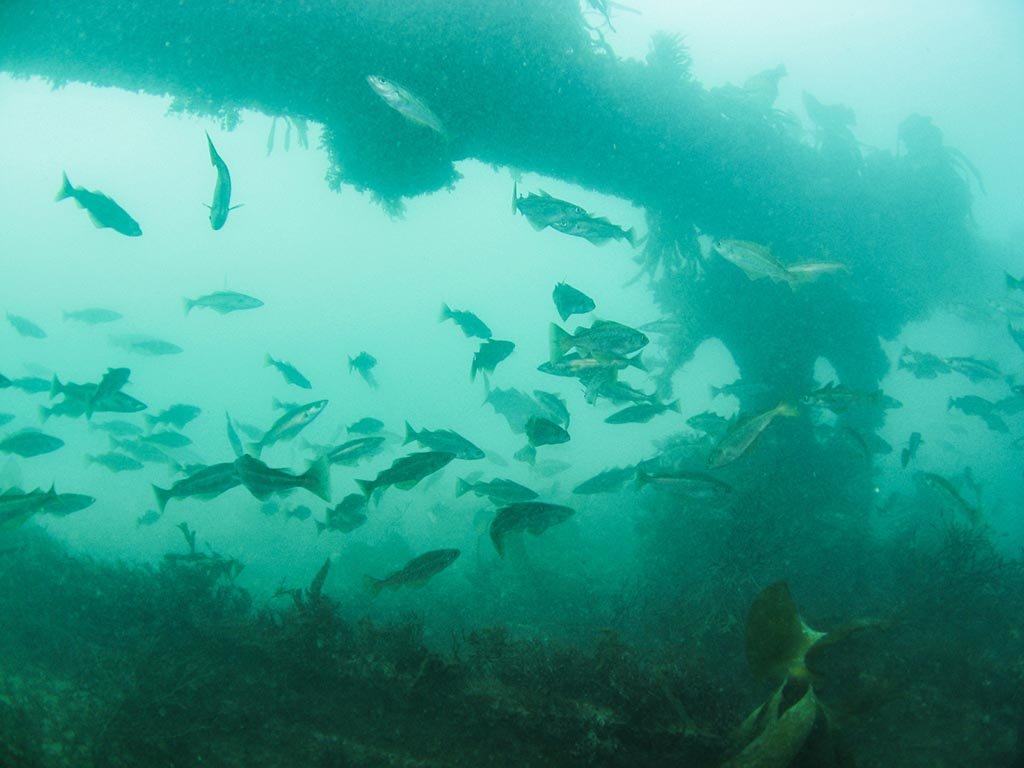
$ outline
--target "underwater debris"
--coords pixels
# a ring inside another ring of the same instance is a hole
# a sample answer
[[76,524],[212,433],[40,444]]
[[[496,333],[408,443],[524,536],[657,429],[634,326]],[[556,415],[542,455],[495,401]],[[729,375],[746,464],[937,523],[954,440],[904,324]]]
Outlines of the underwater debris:
[[969,503],[949,480],[935,473],[921,472],[918,477],[925,486],[933,490],[948,508],[964,515],[971,525],[979,525],[982,519],[981,509]]

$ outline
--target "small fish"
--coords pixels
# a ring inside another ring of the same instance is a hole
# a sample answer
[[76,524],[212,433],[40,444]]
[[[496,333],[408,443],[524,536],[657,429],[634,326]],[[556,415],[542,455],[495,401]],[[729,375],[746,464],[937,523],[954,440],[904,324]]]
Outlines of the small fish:
[[956,408],[966,414],[976,416],[982,419],[990,430],[1004,434],[1009,433],[1009,428],[1003,419],[996,412],[996,403],[977,396],[970,395],[958,398],[949,398],[947,410]]
[[636,475],[637,469],[634,465],[621,468],[613,468],[607,469],[584,481],[573,488],[572,493],[582,495],[588,495],[602,493],[612,493],[620,490],[625,483]]
[[184,298],[183,302],[185,314],[188,315],[192,309],[196,307],[210,309],[220,314],[226,314],[239,311],[256,309],[264,306],[263,301],[241,293],[230,291],[217,291],[194,299]]
[[901,468],[906,469],[910,461],[915,457],[919,447],[924,443],[920,432],[912,432],[909,438],[907,446],[902,449],[901,454]]
[[178,403],[171,406],[155,415],[146,415],[145,419],[151,428],[160,425],[169,425],[181,430],[199,416],[202,412],[201,408],[191,405]]
[[657,392],[647,393],[615,378],[610,380],[601,376],[585,383],[588,402],[594,402],[598,399],[603,398],[609,400],[614,404],[619,405],[627,403],[639,404],[644,403],[658,403]]
[[948,357],[943,360],[952,370],[964,375],[973,383],[988,380],[997,380],[1003,376],[997,364],[993,361],[981,360],[971,357]]
[[535,464],[537,452],[535,447],[528,443],[513,454],[513,459],[531,465]]
[[550,358],[553,363],[560,361],[574,348],[599,361],[603,358],[623,358],[644,348],[649,342],[648,336],[639,331],[614,321],[595,321],[590,328],[579,327],[572,336],[554,323],[550,328]]
[[230,211],[241,206],[230,206],[230,200],[232,188],[230,174],[227,166],[215,148],[208,133],[206,133],[211,164],[216,170],[217,176],[211,205],[207,206],[210,212],[209,218],[212,229],[216,231],[223,227]]
[[460,327],[467,338],[491,339],[492,334],[490,328],[473,312],[458,310],[452,310],[447,304],[443,304],[440,316],[440,323],[451,319]]
[[0,452],[11,453],[18,455],[24,458],[29,458],[53,452],[63,447],[65,443],[61,439],[33,430],[26,430],[8,437],[0,442]]
[[364,350],[354,357],[350,356],[348,360],[349,372],[357,371],[367,384],[374,389],[378,387],[373,371],[378,362],[377,359]]
[[128,471],[137,471],[143,469],[144,465],[140,462],[130,456],[116,452],[110,452],[95,456],[89,455],[86,459],[92,464],[98,464],[111,471],[117,473]]
[[295,437],[318,417],[328,404],[328,400],[317,400],[286,411],[257,442],[251,446],[253,451],[258,455],[265,448],[283,440],[289,440]]
[[140,440],[163,448],[181,448],[186,447],[192,444],[192,440],[187,436],[175,431],[167,430],[161,430],[141,437]]
[[451,452],[428,451],[408,455],[395,460],[389,468],[380,472],[374,480],[355,480],[368,499],[377,489],[395,486],[403,490],[409,490],[426,477],[440,470],[457,457]]
[[6,316],[9,323],[16,330],[19,335],[28,338],[43,339],[47,337],[45,331],[33,322],[24,317],[8,312]]
[[800,401],[806,405],[827,409],[837,414],[844,413],[855,405],[881,407],[892,406],[896,401],[887,400],[882,390],[876,390],[869,392],[854,390],[833,381],[826,385],[803,397]]
[[563,322],[575,314],[585,314],[594,310],[596,306],[595,302],[590,297],[567,283],[559,282],[553,290],[552,298],[559,315]]
[[390,574],[382,579],[378,579],[368,575],[364,576],[364,583],[367,590],[373,597],[377,596],[384,588],[394,590],[406,586],[416,588],[421,588],[433,577],[451,565],[460,556],[460,549],[440,549],[430,551],[412,559],[400,569]]
[[1024,278],[1020,279],[1015,278],[1007,272],[1004,271],[1006,288],[1009,290],[1024,290]]
[[277,360],[268,354],[265,356],[265,366],[276,368],[282,375],[288,383],[304,389],[311,390],[312,386],[311,382],[292,365],[286,362]]
[[523,215],[534,229],[538,231],[550,226],[555,222],[564,221],[587,216],[587,211],[580,206],[551,196],[542,190],[538,194],[528,193],[522,197],[518,195],[517,183],[513,184],[513,213],[517,212]]
[[142,230],[138,223],[119,205],[111,198],[102,193],[88,190],[83,187],[74,187],[64,172],[61,187],[56,197],[58,202],[70,197],[74,199],[78,205],[86,210],[91,220],[97,228],[110,228],[121,234],[132,237],[142,236]]
[[141,435],[143,431],[142,427],[127,421],[118,420],[103,422],[91,422],[91,428],[104,431],[111,435],[120,436],[132,436]]
[[711,435],[717,435],[723,433],[728,428],[730,421],[724,417],[712,411],[705,411],[690,417],[686,421],[687,425],[699,432]]
[[406,421],[406,434],[403,446],[415,441],[431,451],[453,453],[456,459],[469,460],[479,460],[485,458],[485,453],[471,442],[452,430],[434,430],[422,429],[419,433]]
[[924,472],[918,476],[924,485],[934,490],[945,502],[952,509],[962,512],[974,526],[981,522],[981,510],[967,502],[951,483],[946,479],[936,474]]
[[846,265],[836,262],[808,262],[790,265],[786,269],[793,280],[793,284],[797,285],[812,282],[825,275],[836,274],[843,272],[848,273],[852,270]]
[[525,430],[530,445],[535,448],[540,446],[565,443],[571,439],[569,433],[558,424],[545,418],[533,416],[528,420]]
[[66,311],[63,312],[63,320],[73,320],[92,325],[114,322],[123,318],[122,314],[112,310],[100,308],[88,308],[80,310]]
[[298,506],[288,508],[285,513],[285,518],[293,518],[302,521],[308,520],[312,514],[312,510],[306,505],[296,505]]
[[348,495],[333,508],[328,508],[326,512],[325,522],[315,521],[318,536],[326,530],[338,531],[342,533],[349,533],[364,524],[367,519],[365,512],[367,505],[367,499],[363,494],[354,493]]
[[169,500],[194,497],[206,500],[214,498],[225,492],[238,486],[242,482],[234,461],[207,466],[174,483],[170,489],[164,489],[152,486],[162,515]]
[[531,489],[508,479],[495,478],[489,481],[479,481],[471,482],[465,479],[458,479],[455,490],[455,496],[460,497],[470,492],[482,497],[486,497],[495,502],[504,503],[527,501],[537,498],[538,494]]
[[152,337],[133,335],[111,337],[114,344],[129,351],[148,356],[165,356],[183,353],[182,348],[170,342]]
[[10,386],[30,394],[37,394],[50,391],[52,386],[52,382],[42,377],[20,377],[10,381]]
[[383,448],[386,441],[384,437],[372,436],[367,436],[350,440],[332,449],[326,453],[326,457],[332,465],[336,464],[348,466],[354,466],[360,461],[377,455]]
[[273,468],[246,453],[234,462],[235,469],[240,480],[253,496],[262,501],[273,495],[287,492],[295,488],[304,488],[326,501],[330,501],[330,466],[325,457],[314,462],[304,474],[296,475],[282,469]]
[[19,527],[33,515],[45,508],[47,504],[53,502],[57,496],[55,489],[51,487],[47,492],[37,489],[27,493],[17,488],[11,488],[0,493],[0,530],[12,530]]
[[446,131],[442,122],[431,110],[426,104],[407,89],[396,83],[376,75],[369,75],[366,79],[373,91],[392,109],[400,114],[409,121],[427,128],[446,138]]
[[151,509],[146,511],[143,515],[137,517],[136,522],[137,526],[148,526],[158,522],[162,516],[160,512]]
[[225,411],[226,431],[229,443],[236,458],[240,458],[245,452],[242,442],[233,424],[229,413]]
[[371,435],[382,431],[384,427],[383,421],[372,417],[363,417],[347,427],[347,433],[352,434]]
[[738,379],[730,383],[720,386],[711,386],[710,391],[712,399],[719,396],[732,396],[742,400],[752,397],[756,397],[767,393],[771,390],[767,385],[757,382],[749,382],[742,379]]
[[673,493],[693,498],[706,499],[715,498],[730,493],[732,489],[727,483],[705,474],[693,472],[679,472],[651,473],[641,470],[637,472],[636,483],[638,488],[649,485],[666,490]]
[[177,467],[177,463],[158,446],[148,443],[142,442],[138,439],[128,440],[121,440],[114,438],[111,443],[115,448],[129,454],[136,459],[145,463],[159,463]]
[[635,228],[624,229],[603,217],[595,217],[588,214],[584,216],[564,218],[551,222],[549,226],[560,233],[584,239],[595,245],[601,245],[614,240],[624,240],[632,246],[637,244]]
[[527,532],[537,537],[551,527],[567,520],[574,514],[574,510],[568,507],[544,502],[529,501],[515,503],[499,509],[489,528],[489,533],[498,555],[504,557],[505,547],[505,539],[508,534],[516,532]]
[[41,511],[44,513],[62,517],[85,509],[91,506],[95,503],[96,499],[91,496],[83,494],[63,493],[58,493],[53,497],[46,500]]
[[752,417],[744,422],[738,423],[734,429],[722,438],[711,452],[708,458],[708,465],[713,468],[717,468],[727,465],[746,453],[757,439],[777,416],[794,417],[800,412],[794,407],[785,403],[781,403],[775,408]]
[[492,406],[497,414],[504,417],[513,433],[520,434],[524,433],[526,424],[531,417],[536,416],[544,417],[547,413],[536,400],[519,390],[512,388],[505,389],[495,388],[488,393],[484,403]]
[[784,282],[792,289],[798,280],[772,254],[768,247],[751,241],[731,240],[722,240],[716,244],[715,249],[723,258],[741,269],[750,280],[756,280],[762,278],[768,278],[773,282]]
[[846,425],[842,430],[840,435],[854,445],[863,454],[866,459],[870,459],[874,454],[883,455],[887,455],[893,451],[892,446],[886,441],[873,432],[862,432]]
[[942,374],[949,373],[952,369],[943,359],[930,353],[918,352],[904,347],[898,361],[898,369],[908,370],[917,379],[933,379]]
[[679,412],[679,404],[677,400],[666,404],[660,403],[643,403],[631,406],[616,412],[605,419],[606,424],[647,423],[656,416],[669,411]]
[[512,341],[491,339],[481,344],[480,348],[474,355],[471,367],[471,379],[474,380],[478,371],[482,371],[486,373],[493,373],[498,364],[510,356],[516,347]]

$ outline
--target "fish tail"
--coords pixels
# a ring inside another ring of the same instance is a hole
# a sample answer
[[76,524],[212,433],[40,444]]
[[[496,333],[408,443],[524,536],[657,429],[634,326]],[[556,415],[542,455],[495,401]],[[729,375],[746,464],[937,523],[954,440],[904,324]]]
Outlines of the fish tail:
[[164,489],[159,487],[154,484],[152,487],[156,498],[160,513],[163,514],[166,506],[171,497],[171,489]]
[[318,538],[328,526],[327,523],[319,521],[314,521],[317,532]]
[[249,443],[248,448],[251,455],[258,458],[261,454],[262,449],[264,446],[262,440],[254,443]]
[[500,530],[495,528],[494,524],[492,523],[489,530],[489,534],[496,551],[500,557],[504,557],[505,550],[504,543],[504,536]]
[[635,487],[640,488],[649,483],[651,475],[641,470],[636,473]]
[[186,297],[182,299],[183,303],[183,307],[185,316],[188,316],[192,308],[196,305],[195,301],[194,301]]
[[418,435],[412,426],[411,426],[407,420],[405,423],[405,430],[406,432],[404,440],[402,444],[406,445],[417,440]]
[[39,409],[41,419],[43,423],[46,423],[53,412],[52,409],[49,409],[44,406],[40,406]]
[[50,400],[64,393],[64,386],[59,380],[58,376],[54,375],[51,385],[50,392]]
[[265,356],[264,365],[266,367],[273,366],[275,362],[268,352]]
[[381,591],[385,582],[368,575],[364,575],[363,579],[364,587],[371,597],[371,598],[375,598]]
[[633,357],[628,359],[628,366],[633,367],[643,372],[647,372],[647,368],[643,362],[641,358],[641,354],[638,354]]
[[455,489],[455,495],[457,498],[462,496],[469,492],[472,488],[466,480],[459,478],[457,481]]
[[355,481],[365,496],[369,499],[376,488],[376,484],[374,480],[362,480],[356,479]]
[[800,412],[798,407],[789,403],[782,402],[778,406],[778,415],[788,417],[794,417],[798,416]]
[[330,482],[330,466],[326,457],[322,457],[311,465],[307,471],[302,475],[302,479],[307,483],[306,487],[313,493],[325,501],[330,502],[331,485]]
[[355,358],[349,355],[348,360],[348,367],[350,374],[355,368]]
[[439,322],[443,322],[453,317],[452,311],[449,306],[445,303],[443,303],[439,316]]
[[571,349],[574,344],[574,337],[556,324],[552,323],[550,327],[549,338],[549,356],[552,363],[560,362],[566,353]]
[[479,369],[476,355],[474,355],[471,365],[471,381],[475,381],[476,375]]
[[514,216],[518,211],[518,202],[519,198],[518,193],[517,182],[514,178],[513,182],[512,211]]
[[948,400],[947,405],[947,411],[951,410],[954,406],[955,405],[954,400],[951,396]]
[[208,142],[208,149],[209,149],[211,165],[216,166],[219,159],[219,156],[213,144],[208,132],[205,132],[206,137]]
[[679,399],[671,402],[666,405],[666,409],[673,411],[680,414],[680,410]]
[[625,231],[625,238],[631,246],[635,247],[637,243],[637,239],[635,227],[631,227]]
[[61,186],[55,198],[55,201],[60,201],[74,196],[74,188],[68,178],[66,172],[63,172]]

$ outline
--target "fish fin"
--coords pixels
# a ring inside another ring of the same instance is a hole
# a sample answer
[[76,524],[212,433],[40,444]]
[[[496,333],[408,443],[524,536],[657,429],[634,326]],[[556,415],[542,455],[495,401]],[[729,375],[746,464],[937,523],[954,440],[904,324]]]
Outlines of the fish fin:
[[556,324],[552,323],[550,327],[549,338],[549,355],[551,363],[556,363],[560,362],[566,353],[571,349],[574,344],[574,338],[566,331]]
[[171,489],[164,489],[159,487],[154,484],[152,487],[157,501],[160,513],[163,514],[166,506],[171,497]]
[[312,482],[312,486],[306,486],[310,491],[325,501],[330,502],[331,489],[330,478],[330,466],[325,456],[314,462],[302,476],[303,479],[307,479]]
[[212,166],[216,166],[219,159],[220,159],[218,154],[209,135],[209,133],[204,131],[206,138],[207,138],[211,164]]
[[44,406],[40,406],[39,409],[41,421],[45,424],[52,413],[52,409],[48,409]]
[[455,495],[457,498],[462,496],[469,492],[472,488],[466,480],[459,478],[457,481],[455,489]]
[[260,457],[262,449],[264,446],[261,440],[260,442],[248,443],[249,454],[258,459]]
[[646,372],[648,370],[641,358],[641,354],[637,354],[633,357],[628,359],[628,367],[633,367],[641,371]]
[[443,302],[439,317],[439,322],[443,322],[453,317],[452,311],[449,306]]
[[406,433],[402,445],[406,445],[417,440],[419,436],[411,425],[406,420],[405,425]]
[[61,201],[67,198],[74,196],[74,189],[65,172],[63,172],[62,183],[60,188],[55,198],[55,201]]
[[354,480],[368,500],[376,489],[376,485],[374,480],[362,480],[357,479]]
[[229,212],[245,206],[244,202],[230,206],[228,209]]
[[680,413],[680,408],[679,401],[678,399],[671,402],[666,405],[666,410],[671,410],[677,413]]
[[264,367],[270,367],[275,365],[274,359],[267,353],[265,356]]
[[651,476],[647,473],[641,470],[638,470],[635,481],[635,487],[640,488],[644,486],[650,482]]
[[371,598],[375,598],[381,591],[385,582],[368,575],[364,575],[363,579],[364,587],[371,597]]
[[317,532],[318,538],[328,526],[327,522],[314,521]]
[[196,306],[196,302],[186,297],[182,299],[183,303],[184,313],[187,317],[193,307]]
[[58,376],[54,375],[51,385],[50,392],[50,400],[54,399],[55,397],[64,393],[64,386],[59,380]]
[[[518,211],[518,205],[517,205],[519,197],[518,196],[517,180],[513,179],[512,211],[514,216]],[[1009,278],[1009,275],[1006,276]]]
[[504,558],[505,551],[504,540],[504,536],[499,531],[495,529],[493,521],[489,528],[489,534],[496,551],[500,557]]

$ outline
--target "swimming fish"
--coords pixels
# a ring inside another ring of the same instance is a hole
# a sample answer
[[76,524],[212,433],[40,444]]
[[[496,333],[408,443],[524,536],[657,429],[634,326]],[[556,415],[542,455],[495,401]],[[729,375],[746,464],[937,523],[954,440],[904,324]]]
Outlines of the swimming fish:
[[527,501],[512,504],[499,509],[489,528],[489,533],[498,555],[503,557],[505,550],[505,539],[508,534],[516,532],[527,532],[535,536],[539,535],[551,527],[565,521],[574,514],[574,510],[566,506],[534,501]]
[[397,83],[376,75],[369,75],[366,79],[373,91],[390,107],[411,122],[426,127],[442,136],[446,136],[446,130],[440,119],[424,102],[407,89]]
[[216,169],[217,175],[213,196],[212,204],[208,206],[210,223],[213,230],[219,230],[224,226],[229,212],[241,206],[230,206],[230,200],[232,188],[230,174],[227,166],[213,145],[212,140],[207,131],[206,135],[211,164]]
[[574,314],[585,314],[594,310],[596,306],[595,302],[590,297],[567,283],[559,282],[553,290],[552,298],[561,319],[565,321]]
[[440,316],[440,323],[451,319],[461,328],[466,337],[471,338],[489,339],[492,335],[491,329],[473,312],[461,310],[452,310],[447,304],[443,304]]
[[400,569],[391,573],[382,579],[378,579],[368,575],[364,577],[364,583],[368,592],[375,597],[385,588],[394,590],[404,586],[419,588],[425,585],[431,578],[447,568],[460,556],[460,549],[439,549],[430,551],[414,558]]
[[74,199],[80,207],[84,208],[97,228],[110,228],[121,234],[132,237],[142,236],[141,226],[119,205],[111,198],[102,193],[87,190],[83,187],[74,187],[64,172],[61,187],[56,197],[57,202],[70,197]]
[[185,298],[183,301],[185,314],[188,315],[192,309],[197,307],[210,309],[220,314],[227,314],[232,312],[255,309],[264,306],[263,301],[244,294],[231,291],[218,291],[193,299]]
[[278,360],[267,354],[265,358],[265,366],[276,368],[282,375],[288,383],[304,389],[312,389],[312,383],[292,365],[286,362]]
[[772,422],[777,416],[795,417],[800,412],[794,407],[785,403],[781,403],[775,408],[757,415],[739,424],[730,432],[723,437],[711,452],[708,459],[708,465],[713,468],[717,468],[727,465],[746,453],[756,440]]

